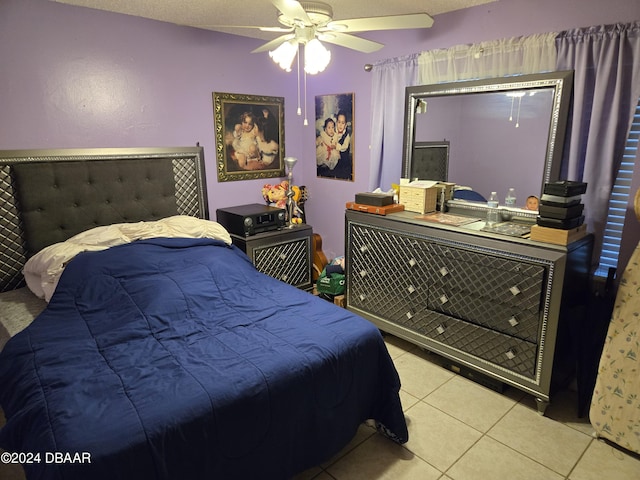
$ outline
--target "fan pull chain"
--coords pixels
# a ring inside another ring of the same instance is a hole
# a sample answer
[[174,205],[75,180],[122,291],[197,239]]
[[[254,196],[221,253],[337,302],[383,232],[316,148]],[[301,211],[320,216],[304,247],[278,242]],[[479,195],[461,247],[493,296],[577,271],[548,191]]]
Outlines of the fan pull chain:
[[301,117],[301,111],[300,90],[300,58],[301,54],[300,49],[300,44],[298,44],[297,66],[297,115]]
[[308,125],[307,112],[307,74],[305,70],[304,75],[304,120],[303,125],[306,126]]

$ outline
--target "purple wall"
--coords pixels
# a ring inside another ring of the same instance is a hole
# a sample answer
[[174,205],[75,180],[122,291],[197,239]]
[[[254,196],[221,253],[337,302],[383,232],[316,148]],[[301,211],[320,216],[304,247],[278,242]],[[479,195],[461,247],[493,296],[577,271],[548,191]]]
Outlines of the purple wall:
[[625,0],[537,0],[507,0],[435,17],[435,25],[428,30],[377,32],[362,35],[386,44],[385,48],[371,55],[331,46],[333,61],[324,73],[308,79],[307,107],[312,120],[315,94],[355,93],[355,182],[347,182],[315,177],[313,127],[304,127],[297,114],[296,75],[283,73],[265,54],[249,54],[262,41],[183,27],[42,0],[0,0],[0,149],[98,147],[173,146],[195,145],[197,141],[204,147],[207,162],[210,209],[236,204],[259,202],[262,180],[218,183],[215,174],[215,149],[211,93],[215,91],[285,97],[285,128],[286,154],[301,158],[295,172],[296,183],[307,185],[311,194],[307,207],[308,220],[322,237],[326,255],[343,254],[343,214],[345,202],[354,199],[354,194],[367,189],[369,175],[370,113],[370,76],[362,68],[365,63],[435,48],[606,23],[625,22],[640,18],[640,2]]

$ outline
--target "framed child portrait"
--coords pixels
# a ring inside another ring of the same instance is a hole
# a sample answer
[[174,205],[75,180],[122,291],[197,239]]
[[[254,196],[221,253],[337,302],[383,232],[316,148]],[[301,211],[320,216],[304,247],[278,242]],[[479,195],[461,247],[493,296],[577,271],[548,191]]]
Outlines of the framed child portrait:
[[219,182],[284,176],[284,98],[263,96],[213,92],[213,100],[215,131],[217,173]]
[[317,170],[317,176],[342,180],[353,181],[354,177],[354,93],[341,94],[321,95],[315,97],[316,158]]

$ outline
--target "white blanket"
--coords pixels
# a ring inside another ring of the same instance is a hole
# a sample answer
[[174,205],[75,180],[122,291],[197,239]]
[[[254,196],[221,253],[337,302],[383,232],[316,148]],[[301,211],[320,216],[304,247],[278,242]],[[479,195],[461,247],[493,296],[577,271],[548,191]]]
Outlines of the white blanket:
[[231,245],[231,236],[221,225],[216,222],[183,215],[179,215],[162,219],[157,221],[116,224],[94,228],[76,235],[65,241],[48,246],[29,259],[25,265],[23,272],[27,286],[36,296],[49,302],[56,288],[58,281],[68,262],[81,252],[105,250],[110,247],[139,240],[162,237],[179,238],[213,238]]

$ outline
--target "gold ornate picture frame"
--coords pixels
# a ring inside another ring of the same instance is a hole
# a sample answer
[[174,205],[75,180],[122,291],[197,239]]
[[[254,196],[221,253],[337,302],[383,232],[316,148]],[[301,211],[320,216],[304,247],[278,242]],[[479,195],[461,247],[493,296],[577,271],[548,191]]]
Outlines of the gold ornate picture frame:
[[281,177],[285,176],[284,161],[284,98],[251,95],[213,92],[217,172],[219,182],[262,178]]

